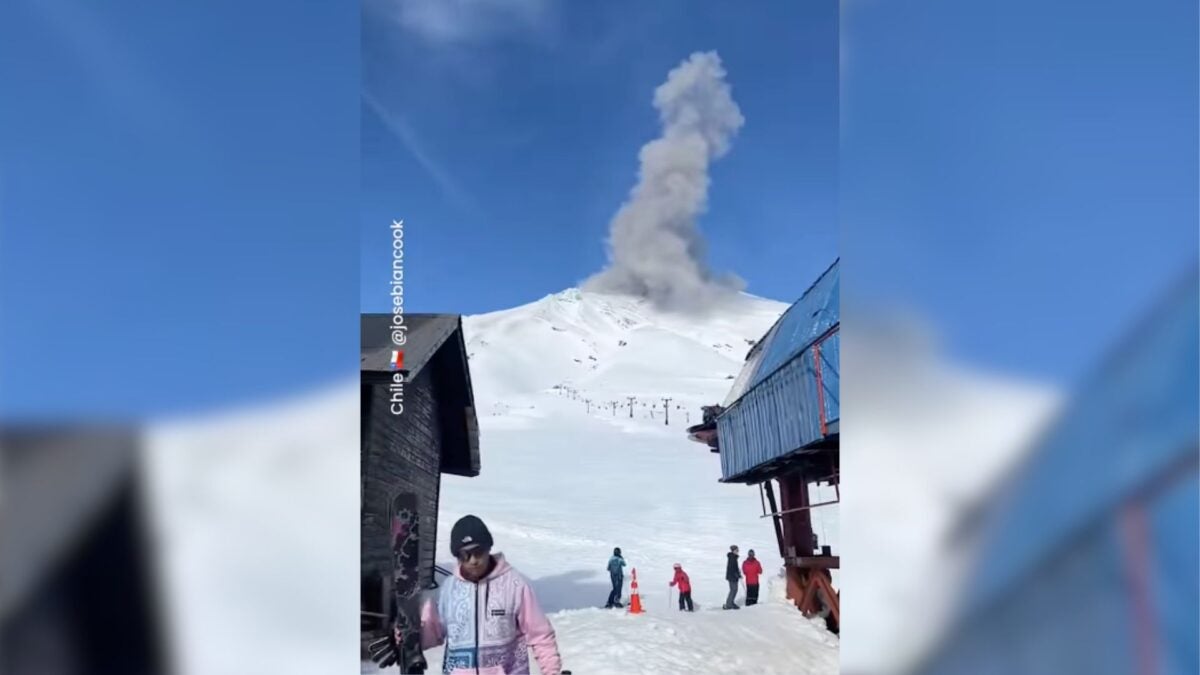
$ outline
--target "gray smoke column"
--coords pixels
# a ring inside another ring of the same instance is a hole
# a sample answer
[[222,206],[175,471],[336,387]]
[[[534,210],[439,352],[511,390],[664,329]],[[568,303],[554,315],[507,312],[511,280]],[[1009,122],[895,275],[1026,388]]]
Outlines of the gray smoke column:
[[609,266],[583,283],[584,290],[630,294],[650,299],[656,305],[665,309],[692,310],[708,307],[719,297],[741,289],[744,284],[734,276],[716,278],[706,266],[704,241],[697,227],[697,219],[707,208],[710,163],[728,153],[732,138],[745,121],[732,97],[719,56],[714,52],[696,52],[669,73],[666,81],[655,90],[653,103],[660,116],[663,135],[643,146],[639,154],[640,166],[638,182],[611,222],[608,244]]

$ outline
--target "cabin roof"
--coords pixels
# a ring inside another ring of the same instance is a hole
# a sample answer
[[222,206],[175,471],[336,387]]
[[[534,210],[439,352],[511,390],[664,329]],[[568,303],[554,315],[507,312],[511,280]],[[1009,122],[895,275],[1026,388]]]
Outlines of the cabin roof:
[[[389,313],[362,314],[360,322],[360,374],[363,384],[385,385],[391,383],[396,372],[401,373],[405,383],[411,383],[427,369],[434,387],[441,416],[441,472],[455,475],[476,476],[480,469],[479,432],[461,317],[454,314],[404,314],[402,324]],[[393,368],[393,353],[403,351],[402,368]],[[404,335],[404,345],[396,345],[393,340],[393,333]]]

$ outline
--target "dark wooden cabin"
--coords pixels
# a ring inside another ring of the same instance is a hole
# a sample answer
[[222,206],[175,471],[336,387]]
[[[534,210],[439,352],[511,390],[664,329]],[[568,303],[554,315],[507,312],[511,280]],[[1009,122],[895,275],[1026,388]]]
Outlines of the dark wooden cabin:
[[0,536],[0,657],[0,671],[9,675],[108,673],[151,675],[166,672],[168,661],[156,569],[136,465],[141,443],[140,431],[130,427],[56,426],[0,428],[0,463],[5,468],[0,483],[0,507],[6,526]]
[[[372,620],[388,613],[393,564],[389,505],[396,494],[407,492],[418,494],[421,544],[420,577],[423,588],[434,584],[441,474],[475,477],[480,472],[479,435],[461,320],[458,315],[404,314],[407,340],[403,347],[395,346],[392,341],[392,314],[364,314],[361,318],[361,553],[363,633],[365,639],[384,630],[384,621]],[[404,351],[402,367],[395,368],[392,353],[399,349]]]

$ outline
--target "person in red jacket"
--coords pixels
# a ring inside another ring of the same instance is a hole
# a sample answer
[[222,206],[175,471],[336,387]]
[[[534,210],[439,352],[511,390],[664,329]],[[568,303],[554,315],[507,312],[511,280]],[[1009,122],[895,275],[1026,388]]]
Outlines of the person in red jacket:
[[760,562],[756,559],[754,551],[749,550],[747,559],[743,562],[742,569],[745,580],[746,588],[746,598],[745,605],[749,606],[757,604],[759,589],[759,579],[763,570]]
[[684,611],[686,605],[686,611],[690,612],[694,611],[691,595],[691,590],[690,581],[687,574],[682,568],[681,564],[675,562],[674,567],[674,577],[669,586],[679,586],[679,607],[680,611]]

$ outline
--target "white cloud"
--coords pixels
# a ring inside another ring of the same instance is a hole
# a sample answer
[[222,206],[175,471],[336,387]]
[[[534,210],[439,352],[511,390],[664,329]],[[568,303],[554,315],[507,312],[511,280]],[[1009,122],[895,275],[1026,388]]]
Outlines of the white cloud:
[[553,0],[399,0],[395,6],[397,20],[406,29],[431,42],[445,44],[453,44],[488,39],[505,33],[542,31],[550,27],[554,6]]

